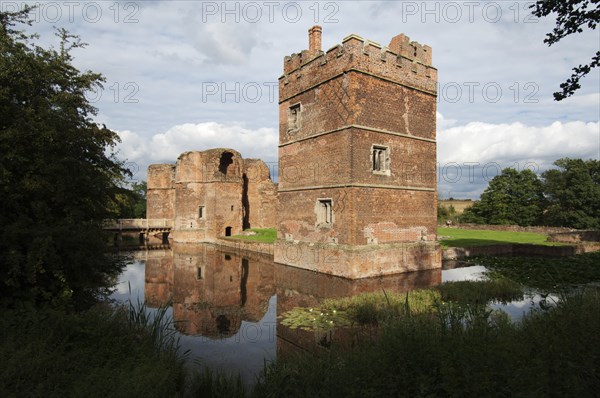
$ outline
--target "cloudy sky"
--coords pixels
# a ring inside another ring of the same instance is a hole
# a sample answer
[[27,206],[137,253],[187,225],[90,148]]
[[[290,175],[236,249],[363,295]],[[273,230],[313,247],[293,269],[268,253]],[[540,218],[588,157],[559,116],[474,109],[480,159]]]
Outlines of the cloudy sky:
[[[341,42],[344,37],[353,33],[386,46],[392,37],[403,32],[413,40],[433,47],[433,61],[439,72],[439,90],[437,123],[439,196],[443,197],[476,198],[502,167],[531,168],[541,173],[562,156],[600,159],[600,72],[597,68],[581,82],[583,86],[574,97],[557,103],[551,95],[571,73],[571,67],[586,63],[599,48],[600,29],[569,37],[549,48],[542,40],[554,25],[553,17],[539,20],[529,14],[530,2],[508,1],[311,1],[203,2],[193,1],[51,1],[41,2],[33,29],[42,35],[42,43],[53,44],[53,26],[64,27],[90,45],[74,53],[77,67],[100,72],[107,78],[104,90],[89,96],[99,109],[98,121],[120,133],[119,158],[129,161],[137,179],[145,179],[148,164],[175,161],[180,152],[230,146],[247,158],[258,157],[270,163],[276,175],[278,131],[277,80],[282,73],[284,56],[308,48],[307,29],[316,24],[323,26],[323,46],[325,50]],[[0,1],[2,11],[11,11],[21,6],[22,1]]]

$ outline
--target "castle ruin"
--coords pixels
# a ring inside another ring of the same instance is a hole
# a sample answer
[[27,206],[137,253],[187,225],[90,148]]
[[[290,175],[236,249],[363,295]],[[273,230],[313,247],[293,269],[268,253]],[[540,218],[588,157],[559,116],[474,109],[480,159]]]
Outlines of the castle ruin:
[[172,241],[183,243],[214,242],[218,237],[237,235],[247,228],[262,228],[275,226],[277,196],[276,185],[271,181],[269,169],[261,159],[244,159],[236,150],[219,148],[203,151],[186,152],[180,155],[176,164],[164,164],[150,165],[148,169],[147,192],[147,219],[170,219],[174,220],[171,236]]
[[245,160],[231,148],[181,154],[176,165],[151,165],[148,172],[148,218],[174,219],[172,238],[175,242],[211,242],[222,236],[234,235],[249,227],[277,227],[277,240],[274,251],[274,262],[353,279],[441,267],[441,254],[437,241],[436,122],[437,71],[432,65],[431,47],[411,41],[403,34],[393,37],[387,48],[352,34],[328,51],[321,50],[321,27],[315,26],[309,30],[309,49],[284,58],[284,74],[279,79],[279,187],[271,182],[266,165],[258,160]]

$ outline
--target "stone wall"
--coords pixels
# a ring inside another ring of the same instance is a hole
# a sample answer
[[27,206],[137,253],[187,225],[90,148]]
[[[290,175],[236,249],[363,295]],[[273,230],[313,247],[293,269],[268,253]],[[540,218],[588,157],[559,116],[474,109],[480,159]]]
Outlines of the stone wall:
[[174,188],[175,176],[175,164],[157,164],[149,166],[147,176],[147,219],[173,219],[175,215],[175,211],[174,207],[175,201],[175,192]]
[[564,246],[549,246],[526,244],[507,244],[484,246],[461,248],[448,248],[443,250],[442,257],[443,261],[450,260],[454,260],[466,257],[479,256],[483,255],[490,256],[500,256],[504,255],[525,256],[558,257],[566,257],[600,250],[600,243],[592,243],[590,244],[584,244]]
[[560,232],[554,233],[550,233],[547,241],[558,242],[576,243],[583,242],[600,242],[600,231],[594,230],[588,230],[586,231]]
[[565,227],[530,226],[506,225],[497,225],[475,224],[462,223],[460,224],[456,224],[453,226],[460,229],[479,230],[508,231],[519,232],[527,232],[549,234],[554,233],[575,231],[574,229]]
[[270,180],[269,169],[263,161],[256,159],[244,160],[238,152],[232,149],[218,148],[200,152],[196,151],[186,152],[180,155],[176,165],[151,165],[148,170],[148,192],[147,196],[148,218],[163,218],[175,220],[171,236],[174,241],[182,243],[213,242],[220,236],[235,235],[240,234],[244,228],[261,228],[274,227],[276,223],[277,195],[277,186]]
[[276,226],[277,197],[277,186],[271,179],[269,168],[261,159],[244,159],[244,168],[245,200],[244,207],[245,211],[244,216],[244,228],[272,228]]

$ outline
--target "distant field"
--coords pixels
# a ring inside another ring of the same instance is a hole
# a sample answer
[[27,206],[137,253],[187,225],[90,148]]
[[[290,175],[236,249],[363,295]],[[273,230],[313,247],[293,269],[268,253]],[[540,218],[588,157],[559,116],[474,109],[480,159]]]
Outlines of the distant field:
[[466,208],[471,207],[474,203],[474,201],[464,200],[439,200],[438,203],[441,206],[448,208],[452,205],[455,209],[457,213],[458,214],[462,214]]
[[556,242],[547,242],[547,235],[540,233],[523,232],[501,231],[477,230],[467,230],[456,228],[438,228],[438,238],[443,248],[452,247],[467,247],[493,245],[511,243],[533,244],[554,246],[560,244]]

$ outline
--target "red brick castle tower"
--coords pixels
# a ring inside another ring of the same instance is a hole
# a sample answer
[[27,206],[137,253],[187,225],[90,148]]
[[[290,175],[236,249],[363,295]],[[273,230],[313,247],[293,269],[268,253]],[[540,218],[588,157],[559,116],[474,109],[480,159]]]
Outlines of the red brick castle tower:
[[436,230],[436,117],[437,71],[432,65],[431,48],[409,40],[407,36],[401,34],[393,38],[387,48],[355,35],[348,36],[338,45],[325,52],[321,50],[321,27],[315,26],[309,30],[309,49],[284,58],[284,75],[279,80],[279,175],[278,239],[275,249],[275,262],[351,278],[358,278],[441,267],[441,259]]

